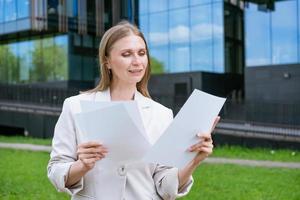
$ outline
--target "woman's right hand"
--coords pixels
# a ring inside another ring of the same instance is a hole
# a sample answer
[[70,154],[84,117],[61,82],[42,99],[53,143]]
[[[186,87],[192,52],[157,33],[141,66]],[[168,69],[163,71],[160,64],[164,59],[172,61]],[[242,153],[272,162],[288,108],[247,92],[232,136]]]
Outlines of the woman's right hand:
[[102,145],[101,143],[93,141],[88,142],[82,143],[78,145],[77,152],[78,160],[82,163],[82,167],[87,171],[91,170],[95,165],[96,161],[103,159],[106,155],[108,151],[107,152],[107,148]]

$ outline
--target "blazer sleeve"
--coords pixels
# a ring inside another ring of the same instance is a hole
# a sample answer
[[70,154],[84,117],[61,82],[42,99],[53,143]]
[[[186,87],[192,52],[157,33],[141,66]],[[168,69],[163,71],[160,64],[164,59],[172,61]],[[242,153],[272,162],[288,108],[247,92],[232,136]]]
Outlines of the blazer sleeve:
[[70,104],[70,100],[68,97],[64,102],[62,112],[59,118],[55,127],[53,140],[52,141],[52,150],[49,161],[47,169],[47,175],[51,182],[55,187],[58,191],[65,192],[71,195],[78,193],[79,191],[83,189],[83,177],[79,182],[68,188],[65,186],[68,176],[69,170],[71,166],[77,159],[77,153],[76,155],[77,148],[76,133],[73,114],[72,115]]
[[178,172],[178,168],[164,166],[158,164],[155,169],[155,171],[153,177],[155,184],[157,193],[161,196],[162,199],[167,200],[171,200],[187,195],[191,189],[192,186],[194,181],[193,180],[192,175],[185,185],[183,185],[180,189],[179,187]]
[[[157,164],[155,169],[154,172],[153,177],[157,193],[160,195],[162,199],[167,200],[171,200],[187,195],[191,189],[192,186],[194,181],[192,175],[189,179],[186,184],[179,188],[178,172],[179,172],[178,168],[170,167]],[[166,119],[166,124],[164,130],[165,130],[168,125],[172,122],[173,118],[173,114],[172,110],[168,109],[168,113]]]

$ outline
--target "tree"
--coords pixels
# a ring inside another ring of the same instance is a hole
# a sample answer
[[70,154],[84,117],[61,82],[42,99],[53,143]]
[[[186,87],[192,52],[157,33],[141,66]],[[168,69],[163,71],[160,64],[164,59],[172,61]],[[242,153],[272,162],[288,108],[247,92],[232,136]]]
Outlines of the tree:
[[64,48],[57,45],[56,44],[44,47],[41,43],[41,41],[37,41],[35,46],[35,50],[33,51],[32,56],[33,69],[32,69],[30,74],[32,82],[33,81],[37,81],[41,82],[43,81],[60,80],[66,80],[67,78],[67,53],[65,49]]
[[155,58],[154,57],[150,57],[151,69],[151,73],[156,74],[160,74],[164,73],[164,64]]
[[9,47],[9,45],[1,45],[0,48],[0,82],[9,83],[15,83],[19,81],[20,75],[20,71],[18,63],[18,58],[12,51]]

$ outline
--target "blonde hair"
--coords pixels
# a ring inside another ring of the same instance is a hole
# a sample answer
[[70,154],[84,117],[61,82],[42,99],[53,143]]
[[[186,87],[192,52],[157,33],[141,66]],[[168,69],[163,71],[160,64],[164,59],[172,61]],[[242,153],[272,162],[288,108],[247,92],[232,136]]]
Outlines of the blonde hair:
[[145,44],[147,56],[148,63],[146,68],[146,72],[140,82],[137,83],[137,89],[142,95],[146,97],[150,97],[148,90],[148,83],[150,76],[151,72],[150,65],[150,59],[148,47],[146,41],[142,32],[135,26],[126,21],[123,21],[107,30],[104,34],[101,40],[99,48],[99,58],[100,70],[101,78],[99,84],[93,89],[87,92],[94,92],[107,90],[111,85],[112,78],[112,74],[106,65],[107,63],[107,58],[113,45],[119,40],[129,35],[133,34],[142,38]]

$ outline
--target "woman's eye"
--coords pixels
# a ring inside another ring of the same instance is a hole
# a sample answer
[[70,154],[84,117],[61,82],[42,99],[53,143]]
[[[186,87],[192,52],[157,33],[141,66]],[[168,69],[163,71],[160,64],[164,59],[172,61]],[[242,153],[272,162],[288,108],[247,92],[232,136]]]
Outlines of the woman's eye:
[[122,54],[123,57],[126,57],[130,56],[130,53],[128,52]]
[[143,51],[139,52],[140,57],[141,56],[143,56],[147,53],[144,51]]

